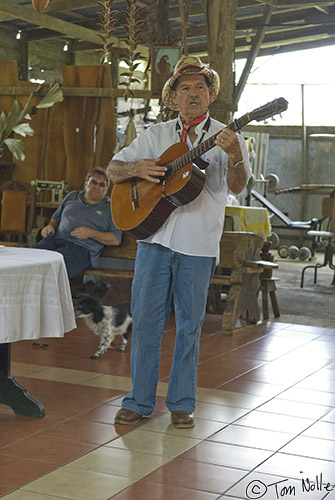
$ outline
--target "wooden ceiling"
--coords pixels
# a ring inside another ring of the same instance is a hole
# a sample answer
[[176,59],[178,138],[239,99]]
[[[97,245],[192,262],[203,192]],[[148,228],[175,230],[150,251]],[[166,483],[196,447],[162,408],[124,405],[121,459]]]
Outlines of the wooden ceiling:
[[[335,44],[335,2],[319,0],[237,0],[236,6],[235,59],[247,58],[252,49],[258,56],[269,55]],[[95,50],[101,43],[98,24],[101,20],[98,13],[101,9],[95,0],[50,0],[49,6],[40,13],[34,11],[30,0],[0,0],[0,33],[15,35],[21,29],[21,42],[33,42],[54,39],[62,42],[69,42],[71,51]],[[187,26],[187,43],[189,53],[205,57],[207,50],[207,39],[202,0],[183,0],[183,5],[190,5]],[[182,39],[180,0],[165,0],[169,7],[169,23],[177,41]],[[116,27],[113,37],[115,38],[114,51],[123,46],[119,39],[125,35],[121,25],[124,21],[123,13],[127,8],[126,1],[115,1],[112,8],[119,11],[120,25]],[[138,0],[137,5],[147,7],[148,17],[152,8],[152,0]],[[150,45],[143,41],[143,50]]]

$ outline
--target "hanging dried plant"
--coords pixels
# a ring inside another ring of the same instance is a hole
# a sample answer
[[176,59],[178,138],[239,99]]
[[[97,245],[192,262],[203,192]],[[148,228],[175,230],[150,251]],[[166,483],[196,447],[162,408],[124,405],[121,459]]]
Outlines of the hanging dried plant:
[[128,10],[125,14],[127,19],[127,23],[123,25],[129,37],[120,39],[128,45],[125,49],[126,55],[121,59],[128,65],[128,70],[119,75],[126,77],[125,81],[118,84],[125,86],[125,91],[123,96],[126,102],[129,97],[135,97],[135,93],[131,86],[134,83],[140,83],[139,79],[133,76],[136,69],[139,65],[139,63],[134,62],[139,59],[141,53],[137,51],[137,46],[142,37],[143,25],[145,23],[145,19],[140,19],[140,15],[146,7],[136,7],[136,0],[127,0]]
[[101,59],[101,64],[108,62],[108,57],[114,42],[111,41],[111,38],[114,32],[114,27],[117,21],[116,16],[118,11],[114,10],[111,10],[113,4],[115,0],[105,0],[101,1],[97,1],[103,11],[98,13],[101,19],[101,22],[97,24],[101,30],[101,33],[97,33],[103,42],[103,48],[96,51],[102,54]]

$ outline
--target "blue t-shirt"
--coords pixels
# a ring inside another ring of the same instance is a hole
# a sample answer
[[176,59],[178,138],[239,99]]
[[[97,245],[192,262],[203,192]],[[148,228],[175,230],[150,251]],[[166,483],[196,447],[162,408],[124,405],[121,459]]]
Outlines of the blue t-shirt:
[[101,253],[104,245],[101,243],[91,238],[80,240],[72,236],[71,233],[76,227],[87,227],[96,230],[106,232],[113,232],[120,242],[121,241],[122,233],[114,224],[111,213],[110,198],[106,196],[105,200],[97,204],[90,204],[85,201],[84,195],[85,191],[73,191],[66,195],[58,209],[53,214],[52,218],[56,219],[59,224],[54,237],[56,244],[58,240],[66,240],[89,249],[92,265],[94,265],[94,261]]

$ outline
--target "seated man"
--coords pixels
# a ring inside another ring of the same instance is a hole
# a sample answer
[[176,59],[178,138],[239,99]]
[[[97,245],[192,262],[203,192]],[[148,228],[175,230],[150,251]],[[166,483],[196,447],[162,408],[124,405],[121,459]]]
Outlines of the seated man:
[[104,169],[96,167],[87,174],[83,191],[73,191],[66,195],[58,209],[56,210],[48,224],[41,231],[42,238],[33,248],[55,250],[63,255],[69,278],[73,278],[85,269],[94,267],[95,260],[101,253],[104,245],[119,245],[121,241],[121,231],[117,229],[112,220],[110,204],[110,198],[106,195],[109,185],[109,180]]

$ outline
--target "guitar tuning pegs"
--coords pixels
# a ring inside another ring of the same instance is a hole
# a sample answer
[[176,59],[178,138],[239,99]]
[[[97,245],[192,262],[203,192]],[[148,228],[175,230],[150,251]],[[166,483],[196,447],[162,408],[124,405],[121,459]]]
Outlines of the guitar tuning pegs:
[[275,121],[277,120],[273,117],[272,116],[271,121]]
[[264,125],[267,125],[268,123],[268,121],[266,119],[264,122]]

